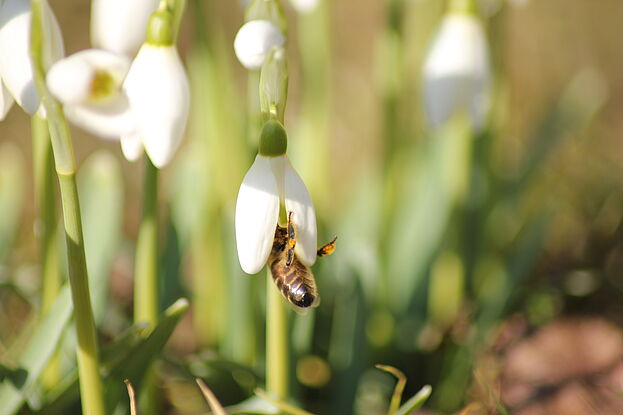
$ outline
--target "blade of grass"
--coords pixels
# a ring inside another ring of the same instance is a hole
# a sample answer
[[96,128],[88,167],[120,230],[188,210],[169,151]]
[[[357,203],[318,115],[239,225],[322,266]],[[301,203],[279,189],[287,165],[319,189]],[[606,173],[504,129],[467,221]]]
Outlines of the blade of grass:
[[400,406],[401,398],[403,392],[407,381],[407,379],[403,372],[391,366],[379,364],[374,365],[376,368],[391,374],[397,378],[398,380],[393,393],[389,408],[388,415],[392,415],[397,411]]
[[421,390],[403,404],[394,415],[405,415],[409,414],[413,411],[421,408],[426,401],[432,393],[432,387],[429,385],[425,385]]
[[224,409],[212,391],[205,384],[202,380],[197,378],[196,381],[203,395],[211,409],[212,413],[216,415],[228,415]]
[[255,394],[264,399],[278,408],[282,411],[288,414],[295,415],[315,415],[312,413],[304,410],[272,397],[266,392],[260,389],[256,389]]

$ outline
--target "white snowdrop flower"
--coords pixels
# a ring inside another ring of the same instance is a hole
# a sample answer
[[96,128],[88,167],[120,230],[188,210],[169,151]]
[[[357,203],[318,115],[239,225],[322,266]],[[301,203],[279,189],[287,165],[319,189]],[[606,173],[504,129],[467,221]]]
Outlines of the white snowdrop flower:
[[286,154],[287,140],[285,131],[279,122],[271,120],[264,125],[260,142],[260,150],[253,164],[244,178],[238,193],[235,216],[236,237],[238,256],[242,269],[249,274],[254,274],[260,271],[265,264],[271,251],[276,228],[278,222],[280,206],[283,204],[287,212],[292,212],[292,221],[296,227],[297,239],[295,253],[304,265],[310,266],[315,263],[317,252],[317,232],[315,212],[311,198],[304,183],[292,166]]
[[290,0],[290,2],[295,9],[300,13],[304,14],[309,13],[316,9],[317,5],[318,7],[319,0]]
[[234,41],[234,48],[237,58],[245,68],[252,70],[256,70],[261,67],[269,52],[274,46],[283,46],[285,42],[285,38],[281,31],[272,23],[267,20],[251,20],[243,25],[239,30]]
[[[29,114],[35,114],[40,106],[40,99],[34,84],[32,63],[30,55],[31,9],[31,0],[4,0],[0,7],[0,77],[15,101]],[[43,46],[43,63],[46,70],[53,63],[64,56],[64,50],[61,30],[55,17],[48,5],[44,0],[42,12],[43,38],[46,42]]]
[[490,66],[488,45],[482,25],[478,18],[470,13],[451,13],[446,15],[427,55],[423,69],[423,85],[425,104],[429,121],[435,127],[442,125],[457,112],[465,111],[469,114],[474,128],[478,131],[484,127],[489,106]]
[[2,81],[0,79],[0,121],[4,120],[8,112],[11,108],[14,102],[14,100],[10,93],[7,89]]
[[147,154],[155,166],[162,168],[170,161],[181,142],[189,113],[190,97],[188,79],[175,45],[170,28],[162,30],[167,25],[172,25],[172,16],[167,11],[158,11],[152,15],[153,28],[151,36],[149,29],[146,43],[141,47],[131,66],[123,85],[128,98],[135,122],[135,131],[121,137],[124,154],[131,160],[138,146],[136,141],[139,137]]
[[130,66],[129,59],[121,55],[98,49],[90,49],[79,52],[57,62],[48,71],[46,81],[49,91],[62,103],[67,118],[80,127],[102,138],[118,139],[120,135],[130,133],[134,127],[132,115],[129,110],[128,100],[121,87]]
[[159,0],[93,0],[91,10],[91,42],[94,47],[133,57],[144,42],[146,37],[146,28],[151,14],[158,8]]

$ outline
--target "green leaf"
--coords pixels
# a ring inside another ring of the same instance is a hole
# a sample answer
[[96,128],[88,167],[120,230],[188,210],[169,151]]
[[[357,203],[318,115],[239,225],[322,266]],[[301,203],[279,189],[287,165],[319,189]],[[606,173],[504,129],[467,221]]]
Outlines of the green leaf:
[[[165,311],[155,328],[151,331],[145,332],[144,324],[133,326],[124,333],[114,344],[103,349],[102,354],[102,366],[101,370],[105,385],[105,399],[113,407],[120,402],[124,408],[129,408],[124,380],[128,378],[139,392],[139,384],[151,362],[158,357],[179,321],[189,307],[187,299],[179,299]],[[49,396],[50,400],[38,414],[47,415],[66,414],[69,406],[76,403],[79,397],[79,388],[76,369],[64,379],[60,387],[52,391]]]
[[108,279],[112,265],[120,244],[122,225],[122,216],[124,183],[119,163],[109,152],[100,151],[95,153],[87,159],[79,171],[78,178],[79,193],[82,212],[85,243],[85,250],[89,273],[89,282],[91,286],[91,296],[96,324],[101,322],[106,309]]
[[432,393],[432,387],[429,385],[425,385],[422,389],[413,396],[402,405],[393,415],[405,415],[409,414],[413,411],[421,408],[426,401]]
[[8,415],[16,413],[23,404],[35,382],[58,346],[59,340],[71,315],[72,309],[69,287],[65,285],[61,290],[49,313],[38,323],[30,340],[18,360],[16,369],[0,383],[0,415]]

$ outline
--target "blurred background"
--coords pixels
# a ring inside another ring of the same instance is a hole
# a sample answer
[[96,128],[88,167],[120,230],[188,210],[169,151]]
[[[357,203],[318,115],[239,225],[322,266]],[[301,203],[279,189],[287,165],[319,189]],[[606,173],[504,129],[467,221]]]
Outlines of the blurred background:
[[[616,0],[482,0],[478,5],[489,40],[494,74],[493,105],[485,131],[474,135],[460,116],[435,132],[427,126],[421,96],[421,64],[447,5],[441,0],[321,0],[317,10],[299,15],[284,1],[288,21],[289,97],[286,115],[290,158],[311,192],[319,220],[319,244],[339,235],[336,254],[319,260],[314,270],[322,302],[313,313],[291,317],[292,395],[297,405],[317,414],[386,414],[395,379],[373,367],[377,362],[397,367],[408,377],[405,400],[427,383],[434,388],[425,413],[623,414],[623,378],[621,325],[623,321],[623,191],[623,117],[623,50],[619,43],[623,4]],[[238,187],[255,154],[257,143],[246,129],[247,73],[235,59],[232,43],[243,20],[243,5],[229,0],[188,0],[179,45],[191,81],[192,111],[184,144],[172,164],[162,171],[161,194],[161,301],[163,310],[181,296],[189,298],[192,307],[178,324],[162,354],[157,377],[163,414],[200,414],[209,411],[192,379],[201,376],[225,406],[237,404],[251,396],[255,387],[263,386],[266,275],[245,276],[236,260],[233,214]],[[99,140],[73,127],[89,267],[99,331],[104,349],[131,325],[133,258],[141,206],[143,164],[124,161],[118,143]],[[16,106],[0,125],[0,363],[11,362],[31,334],[41,308],[29,118]],[[63,30],[67,54],[88,48],[89,2],[50,1]],[[28,413],[78,413],[77,396],[43,387]],[[67,329],[62,338],[58,379],[65,379],[74,367],[73,332]]]

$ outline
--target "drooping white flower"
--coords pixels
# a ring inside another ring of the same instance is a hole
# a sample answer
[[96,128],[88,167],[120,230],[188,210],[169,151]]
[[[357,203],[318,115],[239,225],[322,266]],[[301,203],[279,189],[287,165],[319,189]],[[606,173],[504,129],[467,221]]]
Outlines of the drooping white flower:
[[11,108],[14,102],[14,100],[10,93],[7,89],[4,84],[0,78],[0,121],[4,120],[8,112]]
[[145,40],[147,23],[151,14],[155,11],[159,4],[159,0],[93,0],[91,10],[91,41],[93,46],[130,57],[134,56]]
[[[295,253],[304,265],[310,266],[315,263],[317,247],[317,232],[315,212],[311,198],[304,183],[292,166],[285,152],[285,143],[282,150],[263,154],[260,144],[260,152],[244,178],[238,193],[235,216],[236,237],[238,256],[242,269],[249,274],[254,274],[260,271],[265,264],[271,251],[276,227],[278,222],[280,205],[284,205],[286,212],[292,212],[292,220],[296,228],[296,240]],[[283,128],[274,120],[267,123],[269,128]]]
[[292,5],[298,12],[303,14],[308,13],[316,9],[320,0],[289,0]]
[[46,80],[48,88],[55,97],[63,103],[64,111],[68,119],[82,128],[102,138],[119,139],[120,135],[130,133],[134,128],[134,121],[130,112],[128,99],[121,87],[130,66],[129,59],[121,55],[98,49],[88,49],[76,53],[55,63],[48,72]]
[[[31,0],[4,0],[0,6],[0,77],[7,89],[18,104],[29,114],[34,114],[40,106],[40,99],[34,84],[32,63],[30,55],[31,9]],[[50,65],[64,56],[64,50],[61,30],[55,17],[47,2],[43,1],[42,14],[43,38],[45,42],[43,46],[43,63],[46,70]]]
[[475,15],[468,13],[450,13],[445,17],[428,53],[423,69],[423,84],[425,104],[429,121],[435,127],[440,126],[460,110],[468,113],[475,129],[480,130],[484,127],[489,106],[490,66],[488,45],[484,31],[480,21]]
[[123,152],[131,161],[137,154],[138,138],[154,165],[160,168],[166,165],[170,161],[181,142],[184,132],[189,111],[190,97],[188,79],[176,48],[173,44],[167,45],[147,43],[143,44],[131,66],[123,86],[128,97],[135,122],[135,131],[121,136]]
[[243,25],[239,30],[234,41],[234,48],[237,58],[245,68],[252,70],[256,70],[260,68],[272,48],[278,46],[283,46],[285,42],[285,38],[281,31],[274,24],[267,20],[251,20]]

